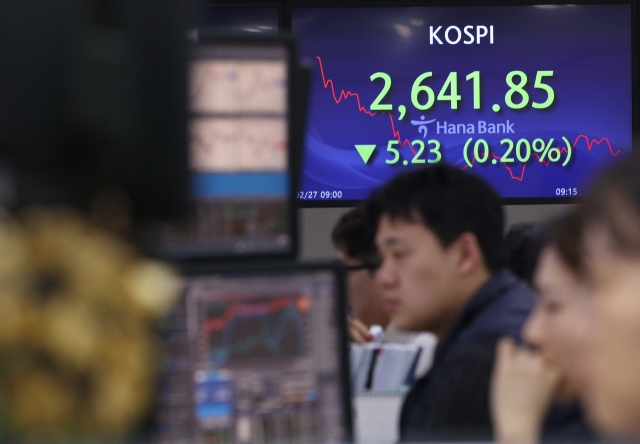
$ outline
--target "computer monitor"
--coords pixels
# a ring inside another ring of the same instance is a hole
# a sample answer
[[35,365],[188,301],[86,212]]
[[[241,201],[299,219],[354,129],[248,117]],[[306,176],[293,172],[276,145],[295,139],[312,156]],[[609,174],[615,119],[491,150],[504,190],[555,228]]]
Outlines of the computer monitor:
[[147,243],[165,255],[180,258],[271,256],[293,256],[296,249],[295,180],[293,106],[295,59],[293,40],[285,37],[216,37],[200,32],[191,52],[189,84],[189,149],[192,195],[195,211],[191,221],[184,225],[165,225],[155,237],[148,238]]
[[498,191],[506,203],[565,203],[582,195],[596,175],[617,159],[630,155],[634,138],[638,136],[638,2],[634,0],[610,2],[600,1],[545,2],[527,1],[411,1],[398,2],[370,0],[366,2],[288,1],[286,12],[302,58],[315,66],[298,204],[302,206],[346,206],[367,198],[371,191],[399,173],[444,162],[483,177]]
[[160,404],[159,423],[159,442],[183,441],[251,443],[294,442],[349,442],[352,436],[350,392],[347,359],[346,310],[342,276],[338,268],[329,265],[287,266],[222,270],[202,265],[185,271],[185,299],[169,319],[167,367]]

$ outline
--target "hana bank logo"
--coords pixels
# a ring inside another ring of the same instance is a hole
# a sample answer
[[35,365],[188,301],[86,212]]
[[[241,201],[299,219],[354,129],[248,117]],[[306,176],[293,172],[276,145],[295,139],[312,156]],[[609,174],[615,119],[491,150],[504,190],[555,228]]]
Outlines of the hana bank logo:
[[418,131],[423,135],[423,139],[425,139],[428,133],[428,129],[427,124],[434,122],[436,119],[429,120],[427,121],[425,120],[425,116],[421,116],[420,119],[422,120],[411,120],[411,124],[417,126],[418,126]]

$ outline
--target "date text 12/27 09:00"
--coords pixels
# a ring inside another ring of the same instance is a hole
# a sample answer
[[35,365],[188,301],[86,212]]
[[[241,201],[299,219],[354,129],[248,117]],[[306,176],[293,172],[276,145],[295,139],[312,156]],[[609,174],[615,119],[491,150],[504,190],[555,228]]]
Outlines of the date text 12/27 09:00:
[[297,197],[302,200],[311,199],[342,199],[342,191],[299,191]]

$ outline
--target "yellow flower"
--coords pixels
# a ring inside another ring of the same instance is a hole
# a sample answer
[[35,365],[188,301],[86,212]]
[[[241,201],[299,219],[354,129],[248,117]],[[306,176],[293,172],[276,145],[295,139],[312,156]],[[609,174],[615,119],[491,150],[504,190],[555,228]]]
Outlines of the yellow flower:
[[10,432],[18,436],[42,438],[75,435],[117,438],[131,431],[146,413],[153,400],[158,355],[156,350],[153,324],[175,300],[180,290],[177,275],[166,265],[140,257],[130,246],[98,230],[78,214],[67,211],[47,211],[40,209],[28,211],[19,223],[0,214],[0,307],[0,399],[10,416]]

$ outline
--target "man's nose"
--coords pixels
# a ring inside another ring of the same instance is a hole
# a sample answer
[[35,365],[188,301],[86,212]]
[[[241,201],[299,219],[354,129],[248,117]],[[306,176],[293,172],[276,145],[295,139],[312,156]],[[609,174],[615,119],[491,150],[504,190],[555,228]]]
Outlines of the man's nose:
[[383,259],[378,270],[376,272],[375,276],[375,280],[381,284],[384,288],[388,288],[393,287],[397,285],[398,281],[397,273],[395,268],[391,261],[387,259]]

